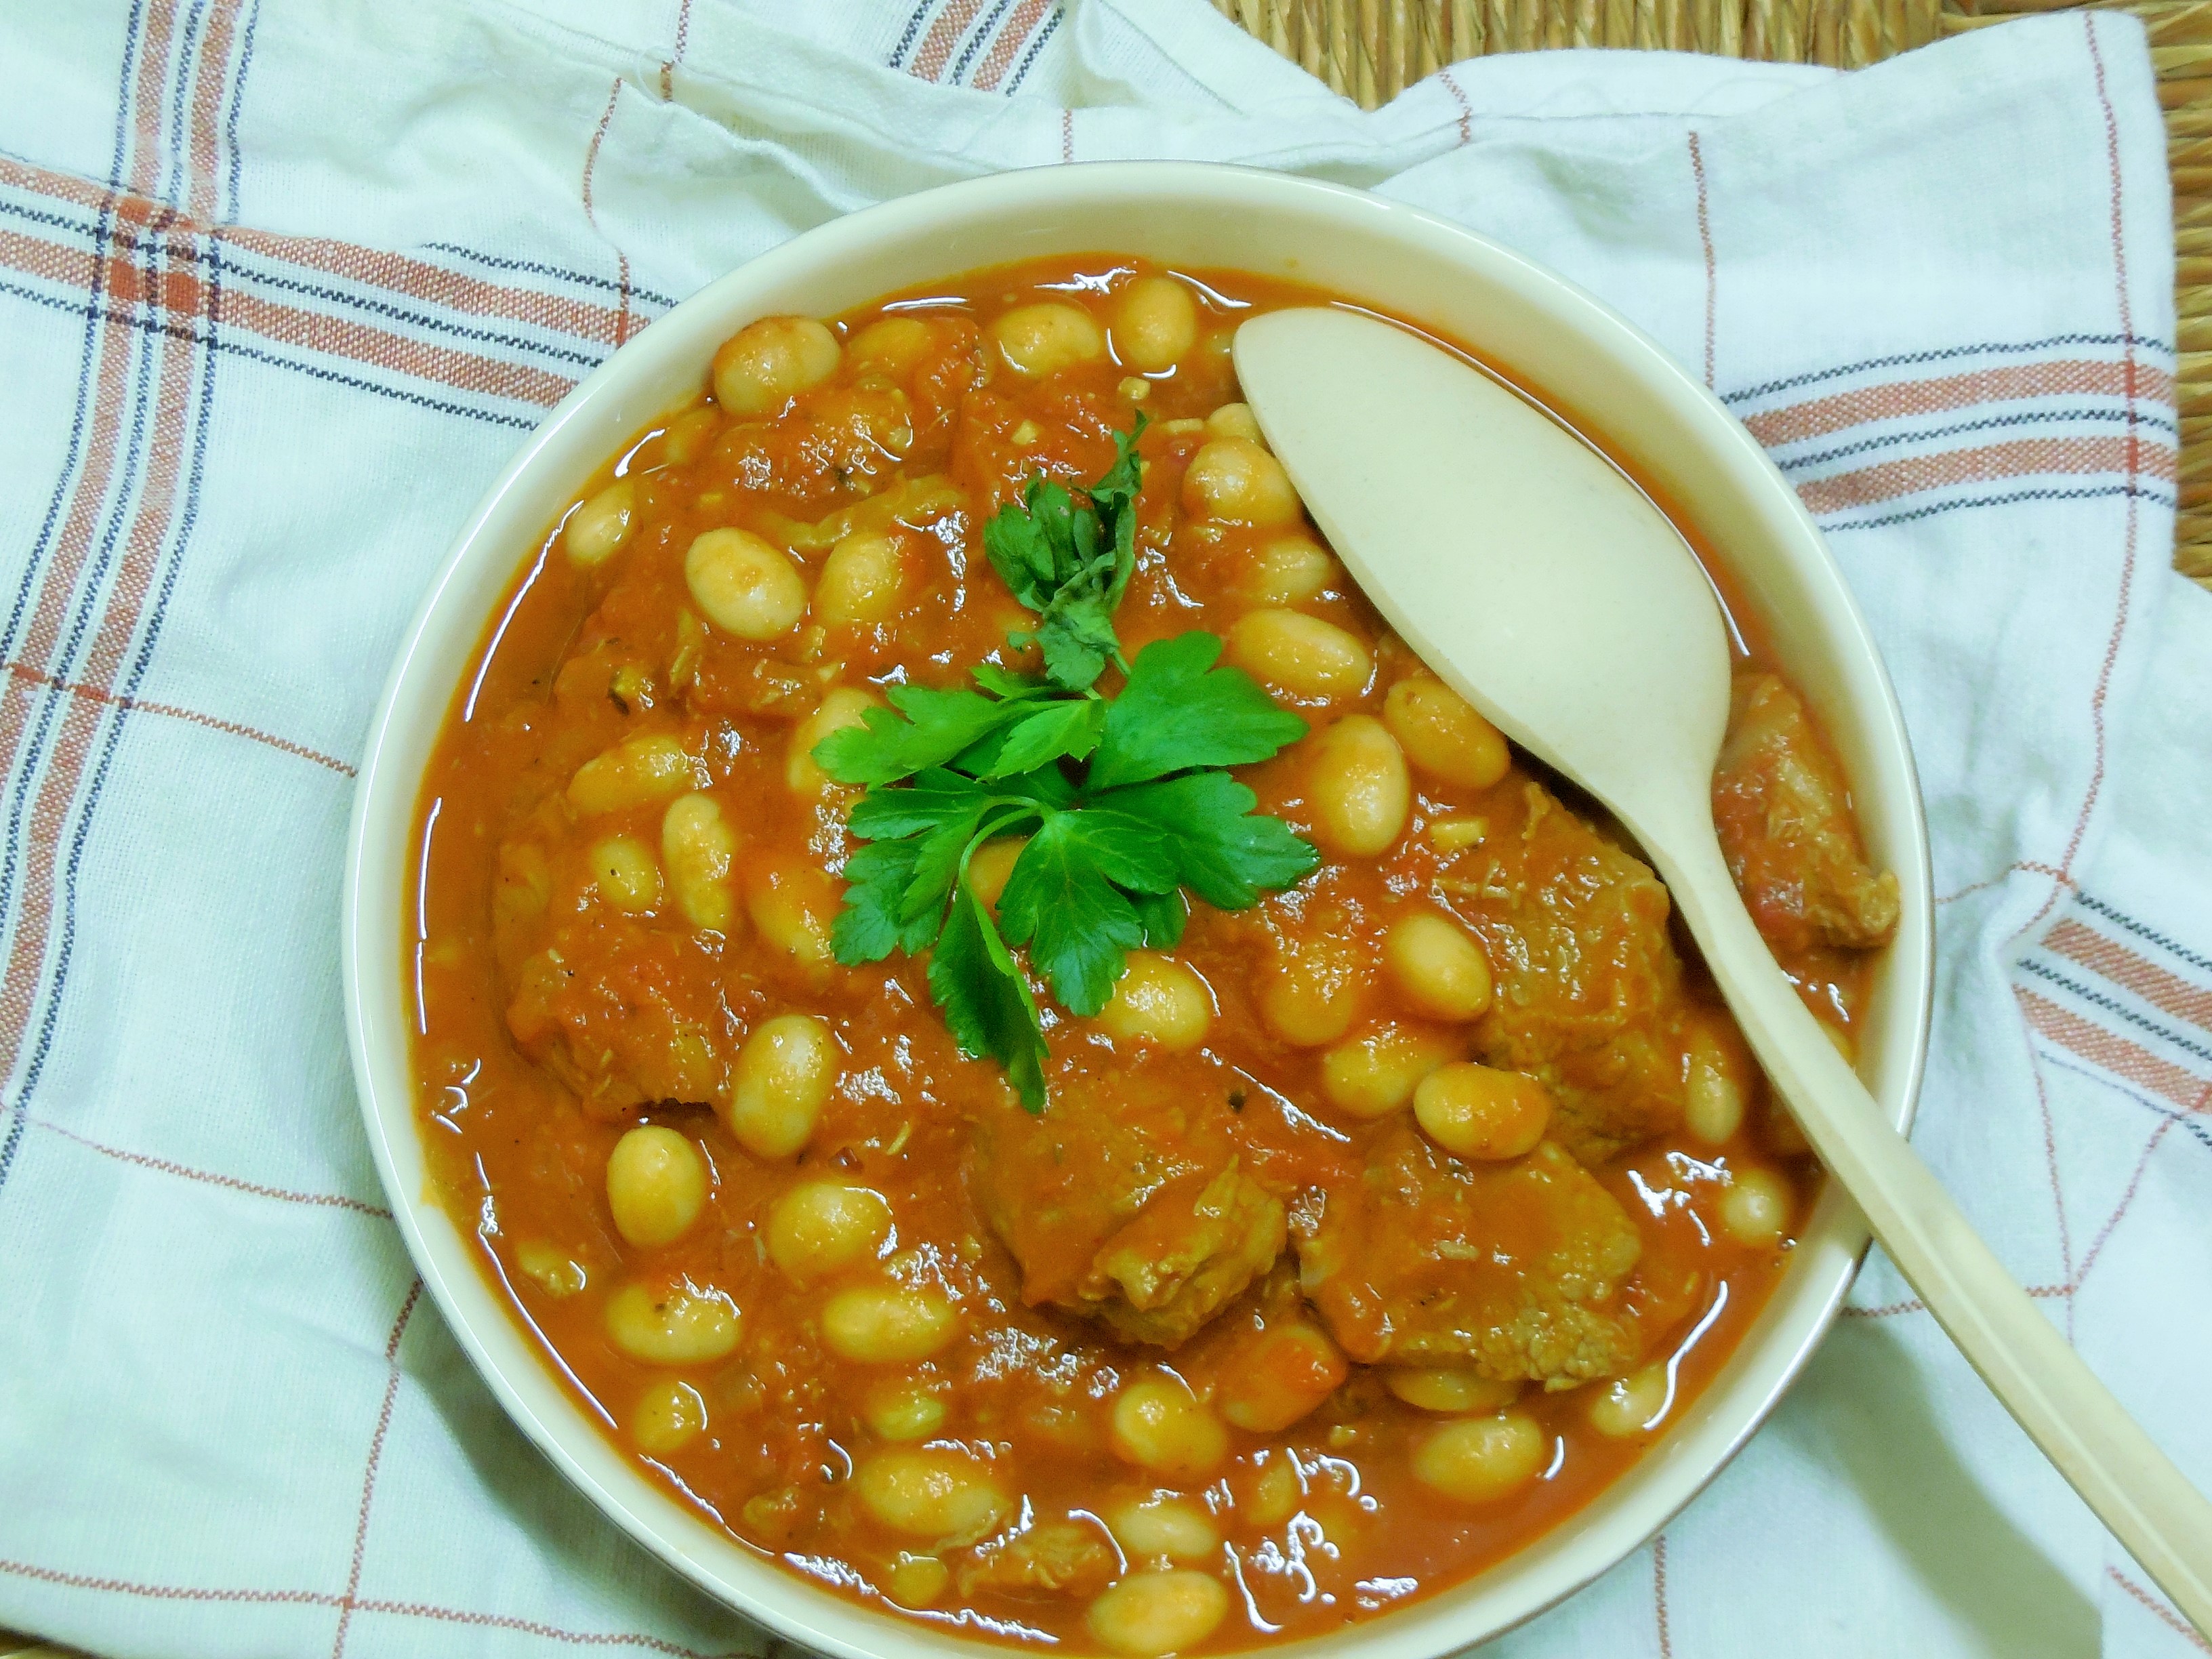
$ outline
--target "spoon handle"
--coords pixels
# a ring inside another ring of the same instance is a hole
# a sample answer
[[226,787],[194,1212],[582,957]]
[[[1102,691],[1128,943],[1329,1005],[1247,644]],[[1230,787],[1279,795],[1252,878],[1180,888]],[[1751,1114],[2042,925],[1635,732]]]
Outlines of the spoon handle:
[[1675,838],[1674,856],[1657,861],[1739,1024],[1822,1162],[1857,1203],[1876,1237],[1934,1316],[2036,1444],[2199,1632],[2212,1638],[2212,1506],[2160,1449],[2009,1275],[1904,1137],[1896,1131],[1794,991],[1751,921],[1709,829]]

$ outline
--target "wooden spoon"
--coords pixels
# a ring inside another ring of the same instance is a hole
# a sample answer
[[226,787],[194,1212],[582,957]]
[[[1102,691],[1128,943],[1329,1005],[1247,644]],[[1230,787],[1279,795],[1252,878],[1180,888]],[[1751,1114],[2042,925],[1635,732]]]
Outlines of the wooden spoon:
[[1234,365],[1255,416],[1316,521],[1370,599],[1433,669],[1515,741],[1604,802],[1635,836],[1659,871],[1747,1036],[1817,1152],[1935,1316],[2036,1443],[2201,1633],[2212,1634],[2212,1510],[2007,1273],[1830,1042],[1776,963],[1735,889],[1715,833],[1709,793],[1729,707],[1731,664],[1722,614],[1706,577],[1677,532],[1632,483],[1565,430],[1506,387],[1411,332],[1356,313],[1318,308],[1270,313],[1243,324],[1234,340]]

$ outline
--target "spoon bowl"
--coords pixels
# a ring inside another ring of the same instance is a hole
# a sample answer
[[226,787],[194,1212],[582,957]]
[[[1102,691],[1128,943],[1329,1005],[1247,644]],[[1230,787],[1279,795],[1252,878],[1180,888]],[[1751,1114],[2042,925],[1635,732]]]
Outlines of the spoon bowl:
[[1698,817],[1728,720],[1731,666],[1724,616],[1703,568],[1677,529],[1614,465],[1518,392],[1407,331],[1347,310],[1313,309],[1271,313],[1241,327],[1234,348],[1240,380],[1260,422],[1322,531],[1372,599],[1425,661],[1514,741],[1595,795],[1646,842],[1644,816]]

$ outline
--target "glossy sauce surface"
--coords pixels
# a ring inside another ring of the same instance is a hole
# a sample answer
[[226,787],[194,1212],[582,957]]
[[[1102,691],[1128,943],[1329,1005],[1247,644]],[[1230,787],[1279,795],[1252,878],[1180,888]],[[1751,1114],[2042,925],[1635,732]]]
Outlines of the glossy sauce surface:
[[[984,274],[722,356],[719,392],[652,429],[599,477],[523,572],[451,714],[422,792],[420,906],[407,904],[423,1127],[441,1195],[611,1437],[736,1539],[858,1599],[984,1634],[1133,1654],[1230,1649],[1323,1632],[1465,1578],[1568,1517],[1650,1445],[1725,1358],[1780,1273],[1816,1179],[1668,912],[1664,890],[1595,812],[1514,755],[1420,669],[1330,560],[1236,404],[1226,345],[1238,315],[1319,296],[1233,273],[1166,274],[1104,257]],[[1046,1008],[1053,1104],[1034,1120],[1015,1107],[994,1064],[959,1054],[912,959],[847,969],[828,950],[853,799],[811,761],[813,743],[892,684],[956,684],[980,661],[1034,667],[1006,638],[1030,621],[981,555],[981,524],[1039,470],[1078,487],[1103,471],[1138,409],[1148,414],[1137,571],[1115,621],[1125,649],[1203,628],[1314,730],[1243,781],[1326,856],[1313,877],[1234,915],[1198,905],[1170,957],[1145,956],[1099,1019]],[[1721,793],[1756,913],[1842,1041],[1880,928],[1880,883],[1850,889],[1863,939],[1814,902],[1835,885],[1781,823],[1778,792],[1826,781],[1836,858],[1856,849],[1840,775],[1752,641],[1739,685],[1745,735]]]

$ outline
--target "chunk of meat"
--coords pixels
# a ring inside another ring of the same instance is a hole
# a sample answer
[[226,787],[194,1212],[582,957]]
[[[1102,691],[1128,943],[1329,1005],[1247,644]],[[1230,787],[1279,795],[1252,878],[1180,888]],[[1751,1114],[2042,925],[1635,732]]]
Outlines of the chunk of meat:
[[1747,670],[1734,681],[1729,730],[1716,770],[1712,794],[1716,826],[1733,876],[1761,933],[1778,951],[1796,954],[1820,945],[1864,951],[1887,944],[1895,932],[1900,908],[1896,876],[1871,867],[1852,817],[1849,787],[1796,693],[1775,674]]
[[1593,1164],[1680,1122],[1684,1101],[1683,1028],[1687,1010],[1680,961],[1668,933],[1670,898],[1655,873],[1532,781],[1492,816],[1486,839],[1453,857],[1437,880],[1441,896],[1485,945],[1494,979],[1493,1001],[1474,1030],[1475,1056],[1490,1065],[1534,1075],[1551,1088],[1556,1104],[1552,1133],[1577,1159]]
[[[984,513],[1023,499],[1030,477],[1041,474],[1077,491],[1111,465],[1115,455],[1115,435],[1127,417],[1094,392],[1066,387],[1056,393],[1036,392],[1022,404],[987,387],[972,392],[963,400],[952,433],[951,472]],[[1031,417],[1027,411],[1041,397],[1060,403],[1043,422]]]
[[982,1211],[1023,1269],[1023,1300],[1098,1320],[1125,1337],[1172,1348],[1187,1340],[1274,1263],[1287,1243],[1285,1207],[1244,1166],[1226,1104],[1198,1104],[1166,1079],[1136,1070],[1101,1079],[1055,1085],[1052,1105],[1038,1117],[1005,1103],[978,1121],[973,1170]]
[[962,402],[985,377],[984,357],[980,331],[964,318],[939,317],[930,319],[931,344],[918,363],[912,376],[915,443],[909,459],[926,459],[933,462],[950,455],[953,429]]
[[1536,1380],[1554,1389],[1630,1370],[1641,1352],[1638,1324],[1623,1291],[1641,1253],[1641,1237],[1623,1207],[1558,1145],[1547,1140],[1525,1158],[1502,1163],[1471,1163],[1452,1158],[1402,1124],[1376,1140],[1360,1180],[1328,1193],[1318,1222],[1297,1243],[1304,1289],[1336,1340],[1354,1359],[1369,1364],[1468,1366],[1495,1380]]
[[884,485],[915,442],[913,416],[909,398],[896,387],[849,388],[831,386],[803,395],[795,413],[783,419],[734,424],[718,441],[707,464],[712,475],[742,490],[771,495],[794,504],[818,506],[843,495],[866,494]]
[[617,918],[584,917],[556,934],[556,942],[522,962],[506,1017],[520,1048],[576,1092],[586,1112],[601,1118],[618,1118],[641,1106],[662,1103],[709,1104],[724,1092],[727,1056],[702,1008],[715,1006],[712,969],[690,944]]
[[1072,1519],[1036,1523],[1011,1536],[981,1546],[958,1569],[956,1580],[960,1595],[967,1598],[981,1589],[1059,1594],[1085,1599],[1103,1589],[1118,1574],[1119,1562],[1115,1550],[1095,1528]]

